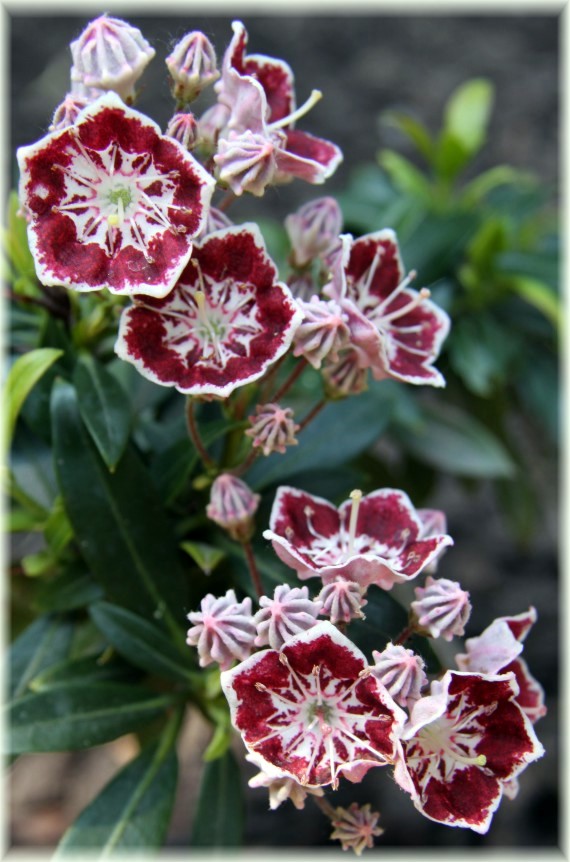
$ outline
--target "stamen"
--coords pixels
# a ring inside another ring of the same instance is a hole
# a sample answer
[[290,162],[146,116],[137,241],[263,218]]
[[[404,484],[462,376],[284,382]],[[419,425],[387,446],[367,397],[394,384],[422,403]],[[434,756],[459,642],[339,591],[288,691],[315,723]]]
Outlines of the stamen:
[[382,316],[382,322],[386,323],[403,316],[418,307],[422,302],[430,297],[432,292],[427,288],[422,288],[417,294],[409,303],[387,315]]
[[362,498],[362,492],[356,488],[349,494],[352,501],[352,504],[349,527],[349,540],[346,554],[346,558],[350,557],[354,551],[354,543],[359,509]]
[[375,312],[380,312],[385,308],[387,304],[391,302],[416,278],[417,274],[416,270],[411,270],[408,274],[386,298],[379,304],[375,310]]
[[284,118],[269,125],[269,129],[272,131],[291,125],[307,113],[319,102],[323,95],[321,91],[314,89],[309,97],[303,105],[291,114]]

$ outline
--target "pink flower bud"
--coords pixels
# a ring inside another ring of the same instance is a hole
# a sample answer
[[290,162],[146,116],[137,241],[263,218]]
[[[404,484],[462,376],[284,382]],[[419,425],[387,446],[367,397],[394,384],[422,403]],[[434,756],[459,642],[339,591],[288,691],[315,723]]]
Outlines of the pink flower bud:
[[219,76],[217,68],[215,51],[210,41],[205,34],[199,31],[194,31],[185,35],[177,44],[170,55],[166,59],[166,64],[172,79],[171,89],[173,97],[180,103],[189,103],[195,99],[204,88],[216,81]]
[[288,216],[285,220],[285,226],[292,245],[292,261],[295,266],[302,267],[318,256],[323,255],[328,251],[337,239],[342,229],[343,218],[339,205],[333,197],[322,197],[308,203],[303,206],[295,213]]
[[382,652],[373,650],[372,655],[374,660],[373,673],[374,677],[381,682],[398,704],[404,707],[419,698],[421,689],[427,683],[424,660],[411,650],[399,645],[389,643]]
[[254,529],[253,517],[259,505],[260,496],[252,492],[250,488],[240,479],[230,474],[222,474],[216,478],[212,485],[210,498],[210,502],[206,509],[207,516],[228,532],[237,541],[248,541],[253,533]]
[[77,40],[71,43],[73,62],[71,73],[72,82],[90,88],[115,91],[126,102],[131,102],[134,97],[134,86],[148,64],[156,53],[138,29],[121,20],[103,15],[90,23]]
[[340,622],[348,623],[352,619],[365,619],[361,609],[368,602],[363,598],[365,590],[360,584],[338,577],[335,581],[324,586],[317,598],[322,602],[321,615],[327,615],[333,624]]
[[227,137],[220,138],[218,142],[218,152],[214,157],[214,161],[218,167],[218,176],[221,181],[228,184],[233,192],[238,196],[245,192],[249,192],[256,196],[262,196],[267,185],[272,181],[275,171],[274,143],[269,137],[247,130],[241,134],[230,130]]
[[332,399],[338,399],[359,394],[367,389],[367,369],[361,366],[360,355],[356,349],[350,348],[343,351],[338,360],[325,366],[322,373],[325,383],[325,390],[328,397]]
[[79,114],[91,101],[87,98],[70,92],[55,110],[51,125],[48,127],[50,132],[62,130],[74,124]]
[[299,426],[294,423],[292,408],[283,408],[276,404],[256,405],[256,415],[249,416],[249,421],[252,427],[245,431],[245,435],[253,438],[253,447],[262,449],[264,455],[267,456],[274,452],[284,453],[287,446],[296,445],[298,442],[294,434],[299,430]]
[[259,599],[260,609],[255,615],[254,620],[258,634],[255,640],[255,646],[262,646],[268,644],[273,649],[279,649],[293,636],[309,629],[316,624],[321,602],[310,600],[307,586],[299,588],[291,588],[286,585],[280,585],[275,590],[273,599],[263,596]]
[[242,661],[250,655],[256,632],[253,622],[251,599],[247,596],[240,604],[237,600],[234,590],[229,589],[224,596],[218,598],[208,593],[201,602],[201,611],[189,613],[187,618],[195,625],[187,631],[187,644],[198,648],[200,666],[204,667],[215,662],[219,664],[222,670],[227,670],[236,659]]
[[173,115],[169,122],[165,133],[179,142],[187,150],[192,150],[196,142],[198,133],[198,128],[196,119],[192,113],[188,112],[180,112]]
[[360,806],[356,803],[351,803],[347,809],[340,807],[335,808],[335,816],[332,822],[334,829],[330,836],[331,840],[340,840],[343,850],[351,849],[356,855],[360,856],[365,848],[372,848],[374,844],[373,838],[382,834],[384,830],[377,825],[380,814],[371,810],[370,804]]
[[319,369],[324,359],[328,358],[335,363],[338,359],[338,352],[347,343],[350,333],[342,315],[342,310],[338,304],[332,300],[326,301],[313,296],[309,303],[298,299],[298,303],[304,314],[304,318],[294,334],[294,355],[304,357],[314,368]]
[[425,587],[415,587],[415,593],[418,599],[411,603],[411,608],[420,626],[428,631],[433,638],[442,637],[449,642],[457,635],[463,635],[465,626],[471,613],[471,605],[469,599],[469,593],[463,590],[459,583],[444,579],[435,579],[428,575]]

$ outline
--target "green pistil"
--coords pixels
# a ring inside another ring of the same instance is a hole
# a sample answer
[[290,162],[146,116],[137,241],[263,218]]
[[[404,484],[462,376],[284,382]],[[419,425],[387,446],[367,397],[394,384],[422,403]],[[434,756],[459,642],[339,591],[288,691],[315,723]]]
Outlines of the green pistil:
[[309,720],[313,720],[315,718],[320,718],[324,723],[329,724],[332,716],[332,709],[330,705],[324,701],[320,703],[312,703],[308,708],[308,716]]
[[119,205],[120,200],[125,208],[132,202],[132,194],[128,188],[123,187],[112,190],[109,194],[109,199],[111,203],[115,205]]

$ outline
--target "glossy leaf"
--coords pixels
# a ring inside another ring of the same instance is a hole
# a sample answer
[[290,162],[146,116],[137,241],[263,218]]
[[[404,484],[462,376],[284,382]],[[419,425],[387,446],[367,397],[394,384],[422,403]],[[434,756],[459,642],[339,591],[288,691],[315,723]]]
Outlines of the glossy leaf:
[[558,295],[545,283],[537,279],[521,276],[509,276],[509,283],[514,292],[531,305],[532,305],[546,317],[559,332],[562,330],[563,313],[560,301]]
[[240,770],[232,751],[228,749],[223,756],[207,763],[204,768],[198,801],[193,824],[191,844],[196,847],[231,847],[240,846],[243,842],[244,818],[244,803]]
[[225,552],[217,548],[202,542],[194,541],[186,541],[181,543],[180,547],[195,561],[204,574],[209,575],[215,568],[225,557]]
[[44,692],[27,694],[12,703],[8,711],[7,722],[9,729],[7,736],[8,754],[61,751],[83,749],[109,741],[134,730],[163,713],[172,702],[171,698],[138,686],[107,682],[83,684],[73,682]]
[[127,685],[132,678],[132,668],[124,663],[113,661],[103,662],[101,657],[88,656],[81,658],[75,658],[63,661],[51,666],[34,677],[30,682],[29,686],[30,690],[36,693],[68,685],[73,682],[83,684],[99,683],[106,681],[124,681]]
[[73,380],[77,393],[78,403],[81,416],[100,454],[111,471],[115,469],[127,445],[131,424],[130,402],[125,392],[114,376],[90,357],[82,357],[75,370]]
[[444,117],[444,130],[456,138],[470,155],[476,154],[484,144],[493,105],[494,89],[490,81],[482,78],[477,78],[465,82],[455,90],[446,105]]
[[51,614],[39,617],[18,637],[10,647],[9,656],[9,690],[11,697],[16,698],[24,694],[31,679],[42,671],[65,658],[69,651],[73,634],[73,627],[71,623]]
[[432,195],[431,186],[424,174],[407,159],[394,151],[386,149],[378,153],[378,161],[380,165],[388,174],[393,183],[400,191],[425,201],[429,201]]
[[433,149],[434,145],[431,135],[423,124],[411,116],[394,111],[386,111],[381,115],[381,119],[384,124],[397,129],[407,136],[414,144],[418,150],[430,164],[433,154]]
[[38,589],[35,602],[42,611],[60,611],[71,610],[84,607],[92,602],[100,600],[103,596],[103,592],[101,588],[88,573],[78,566],[74,566],[64,571],[61,575],[42,584]]
[[61,355],[63,351],[50,348],[39,348],[23,355],[16,360],[12,366],[5,381],[2,394],[3,410],[3,439],[4,453],[8,450],[11,443],[17,418],[25,400],[35,385]]
[[188,682],[193,676],[190,658],[192,654],[189,648],[187,653],[188,662],[184,663],[182,656],[162,630],[150,622],[125,609],[106,602],[98,602],[89,608],[90,615],[96,625],[116,651],[134,665],[154,674],[178,681]]
[[137,849],[146,853],[161,846],[164,840],[171,815],[175,797],[178,769],[176,754],[172,747],[172,739],[167,739],[149,746],[137,757],[123,768],[82,812],[63,837],[54,858],[85,850],[98,850],[101,857],[111,855],[117,851]]

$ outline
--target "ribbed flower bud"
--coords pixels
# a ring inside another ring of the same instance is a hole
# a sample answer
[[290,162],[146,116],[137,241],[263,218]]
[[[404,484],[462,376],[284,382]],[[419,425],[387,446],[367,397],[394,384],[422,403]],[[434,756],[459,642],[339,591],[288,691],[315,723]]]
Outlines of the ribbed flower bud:
[[286,217],[284,224],[292,245],[291,259],[294,266],[303,267],[315,258],[326,253],[337,239],[342,229],[343,218],[339,205],[333,197],[322,197],[308,203],[301,207],[297,212]]
[[70,92],[55,110],[53,116],[51,125],[49,127],[50,132],[62,130],[74,124],[80,112],[90,104],[91,99]]
[[114,91],[126,102],[132,102],[135,94],[134,86],[148,64],[156,53],[138,29],[121,20],[103,15],[90,23],[77,40],[71,43],[73,62],[71,73],[71,81],[83,87]]
[[229,185],[234,194],[240,195],[247,191],[256,196],[263,196],[266,187],[273,179],[276,167],[274,151],[275,147],[273,141],[262,134],[248,130],[242,133],[230,131],[227,137],[220,138],[218,142],[218,153],[213,157],[218,169],[219,179]]
[[180,103],[185,104],[192,102],[204,88],[216,81],[219,76],[217,67],[215,51],[210,41],[202,31],[194,31],[185,35],[176,45],[171,53],[165,60],[172,80],[171,85],[172,96]]
[[338,399],[359,394],[367,389],[367,368],[361,367],[359,353],[353,347],[343,351],[337,361],[326,365],[322,372],[325,384],[325,390],[328,397],[332,399]]
[[294,355],[304,357],[314,368],[319,369],[324,359],[328,358],[335,363],[338,359],[338,352],[347,342],[350,335],[348,327],[343,318],[340,306],[332,300],[326,301],[314,295],[308,303],[302,300],[297,301],[304,314],[304,318],[294,335]]
[[197,646],[199,655],[199,663],[201,667],[217,662],[223,670],[229,669],[235,659],[242,661],[250,655],[256,633],[253,621],[251,599],[247,596],[242,602],[238,602],[234,590],[229,589],[224,596],[216,598],[213,594],[207,594],[201,602],[201,611],[188,613],[188,619],[195,625],[187,631],[187,643],[191,646]]
[[331,840],[340,840],[343,850],[351,849],[356,855],[360,856],[365,848],[371,848],[375,845],[373,838],[382,834],[384,830],[377,825],[380,814],[371,810],[370,804],[360,806],[356,803],[351,803],[347,809],[340,807],[335,808],[335,815],[331,822],[335,828],[331,835]]
[[248,416],[251,428],[245,431],[245,435],[253,438],[253,448],[260,448],[266,457],[274,452],[284,453],[287,446],[298,445],[298,440],[294,437],[300,426],[294,423],[293,412],[291,408],[283,408],[278,404],[264,404],[256,406],[256,415]]
[[166,134],[179,142],[188,151],[192,150],[197,141],[198,127],[195,116],[189,112],[180,112],[173,115],[168,124],[166,130]]
[[206,508],[207,516],[228,532],[235,540],[244,542],[250,539],[254,531],[254,522],[253,517],[259,505],[260,496],[252,492],[250,488],[240,479],[230,474],[222,474],[216,478],[212,485],[210,497],[210,502]]
[[469,618],[471,611],[471,605],[469,599],[469,593],[463,590],[459,583],[446,579],[435,579],[428,575],[425,587],[415,587],[415,593],[418,599],[411,603],[412,610],[420,627],[428,631],[433,638],[441,637],[448,641],[452,640],[454,636],[460,636],[464,634],[464,628]]
[[389,643],[382,652],[373,650],[372,655],[375,663],[372,671],[375,678],[381,682],[396,702],[405,707],[420,697],[420,691],[427,681],[424,662],[422,658],[411,650],[399,645]]
[[280,649],[292,636],[309,629],[317,623],[317,617],[321,607],[319,601],[314,601],[309,598],[308,587],[291,588],[286,585],[280,585],[275,589],[273,599],[263,596],[259,599],[260,609],[254,616],[254,622],[257,628],[256,646],[262,646],[268,644],[273,649]]
[[356,582],[349,581],[338,576],[335,581],[324,586],[317,598],[322,604],[321,615],[328,616],[333,624],[340,622],[347,623],[356,618],[365,619],[361,609],[367,602],[364,598],[364,588]]

